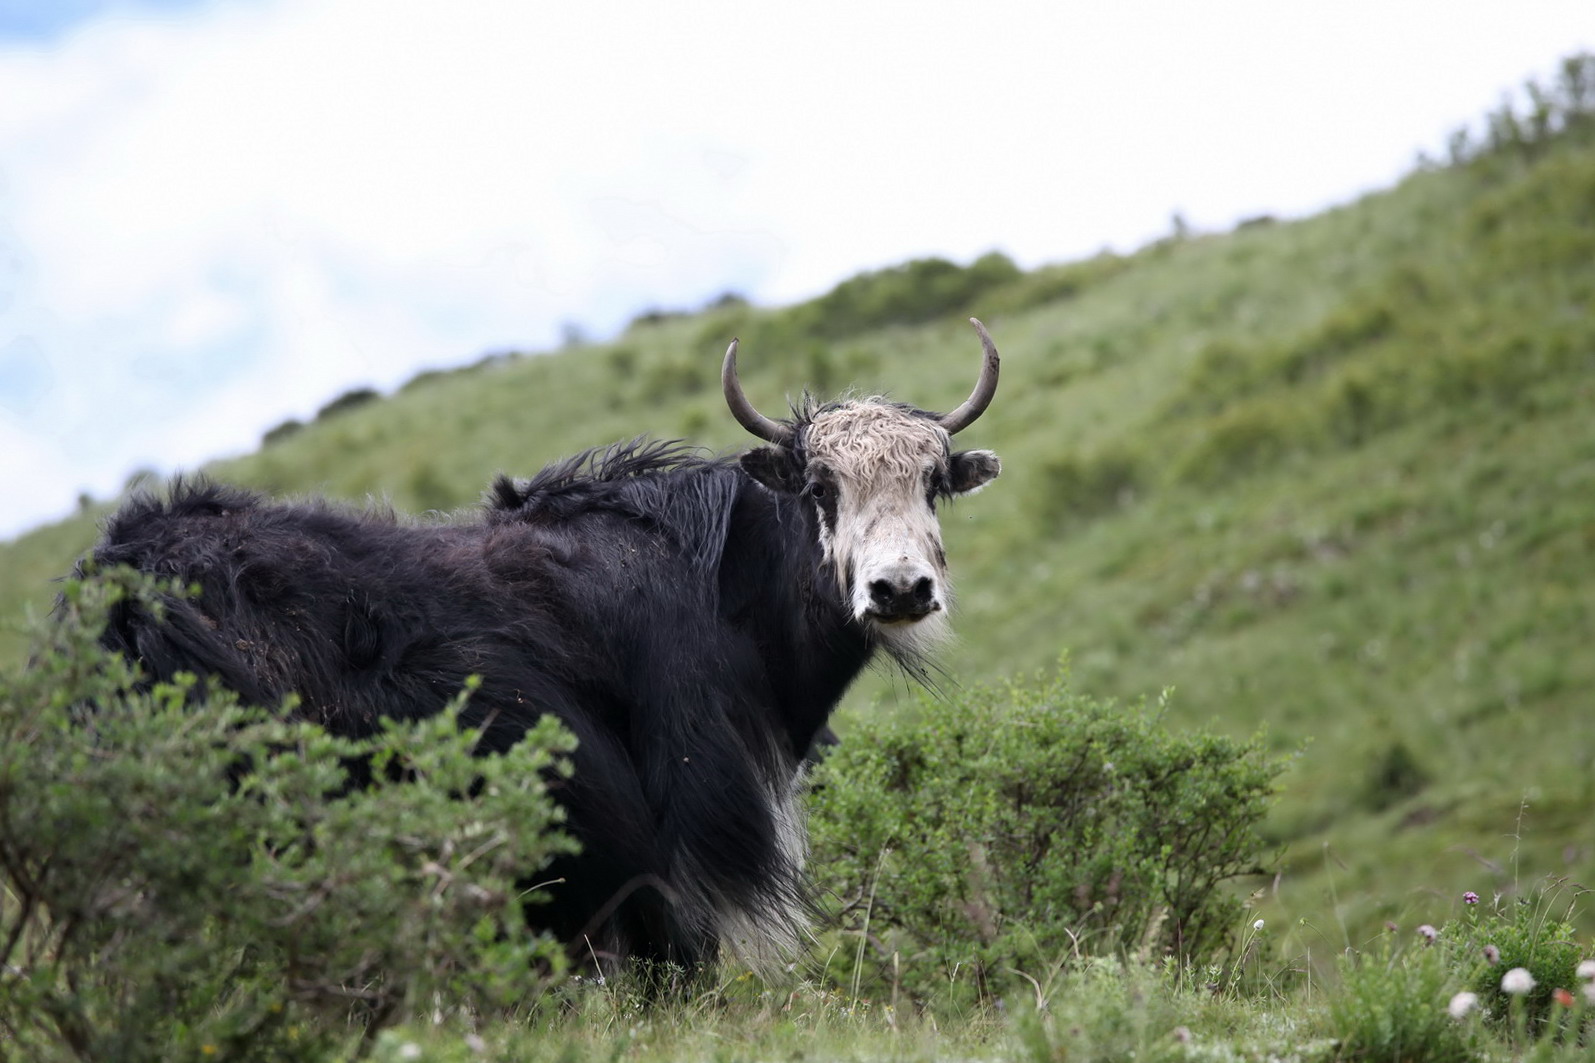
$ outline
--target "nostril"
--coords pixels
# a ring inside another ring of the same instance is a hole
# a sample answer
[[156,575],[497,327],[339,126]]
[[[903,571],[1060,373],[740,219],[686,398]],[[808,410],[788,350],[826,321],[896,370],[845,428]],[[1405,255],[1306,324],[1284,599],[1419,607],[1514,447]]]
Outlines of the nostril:
[[878,605],[883,605],[890,602],[894,595],[893,587],[887,580],[878,579],[871,582],[868,587],[872,600]]
[[932,581],[927,577],[922,577],[915,582],[912,591],[915,601],[921,604],[926,604],[930,602],[933,596],[934,588]]

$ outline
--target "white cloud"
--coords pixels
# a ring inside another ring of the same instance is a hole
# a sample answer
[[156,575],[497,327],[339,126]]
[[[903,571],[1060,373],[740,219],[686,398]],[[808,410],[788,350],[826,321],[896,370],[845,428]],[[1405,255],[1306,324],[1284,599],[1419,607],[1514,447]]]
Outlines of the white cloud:
[[1504,22],[1489,5],[1229,2],[1181,8],[1145,0],[1109,5],[919,3],[762,5],[700,0],[682,4],[253,0],[142,24],[124,19],[85,25],[51,50],[0,48],[0,535],[70,509],[79,491],[109,494],[136,465],[170,468],[253,446],[264,428],[357,384],[395,385],[420,367],[472,360],[486,349],[552,345],[567,320],[604,332],[645,306],[695,304],[731,287],[768,301],[802,298],[857,270],[934,252],[964,259],[998,246],[1027,264],[1137,244],[1166,230],[1172,210],[1208,227],[1260,212],[1297,215],[1395,179],[1426,145],[1562,54],[1592,44],[1583,3],[1526,1]]

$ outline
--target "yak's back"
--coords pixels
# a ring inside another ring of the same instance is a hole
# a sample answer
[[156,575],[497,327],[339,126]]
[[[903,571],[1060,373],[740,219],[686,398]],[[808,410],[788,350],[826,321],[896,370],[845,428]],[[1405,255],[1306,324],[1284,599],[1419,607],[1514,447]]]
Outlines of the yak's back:
[[385,511],[352,509],[321,501],[278,503],[246,490],[199,481],[177,481],[166,498],[141,495],[112,518],[92,555],[95,565],[127,565],[182,586],[160,622],[132,604],[114,616],[107,642],[140,661],[155,679],[186,670],[218,681],[250,700],[274,708],[291,694],[301,699],[300,713],[344,734],[369,734],[380,716],[411,718],[432,715],[459,692],[467,675],[480,675],[495,688],[507,684],[540,707],[509,723],[521,731],[543,712],[568,708],[568,675],[581,668],[579,640],[552,578],[536,579],[538,571],[556,574],[564,567],[557,550],[540,550],[530,528],[507,534],[479,520],[460,524],[408,524]]

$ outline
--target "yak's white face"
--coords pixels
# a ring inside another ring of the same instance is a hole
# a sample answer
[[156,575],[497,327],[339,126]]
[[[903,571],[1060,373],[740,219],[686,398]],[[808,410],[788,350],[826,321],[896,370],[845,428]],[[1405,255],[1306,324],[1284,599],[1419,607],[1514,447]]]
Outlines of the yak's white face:
[[937,415],[879,398],[845,401],[799,411],[791,422],[777,422],[758,412],[743,392],[736,371],[737,342],[733,339],[722,367],[722,384],[730,411],[749,432],[773,445],[745,452],[740,461],[749,475],[774,490],[801,496],[815,507],[824,562],[832,568],[852,619],[870,629],[899,661],[913,671],[945,629],[950,594],[936,508],[937,501],[977,490],[999,474],[1000,462],[990,450],[951,452],[950,438],[980,416],[996,392],[1000,355],[983,325],[971,317],[984,349],[979,379],[968,400],[948,414]]
[[845,402],[817,411],[801,430],[800,459],[790,466],[784,486],[815,507],[824,559],[834,570],[846,607],[856,621],[871,628],[893,654],[912,659],[922,658],[945,633],[950,593],[936,502],[978,489],[997,475],[1001,464],[991,451],[951,452],[948,433],[933,419],[900,404],[871,399]]

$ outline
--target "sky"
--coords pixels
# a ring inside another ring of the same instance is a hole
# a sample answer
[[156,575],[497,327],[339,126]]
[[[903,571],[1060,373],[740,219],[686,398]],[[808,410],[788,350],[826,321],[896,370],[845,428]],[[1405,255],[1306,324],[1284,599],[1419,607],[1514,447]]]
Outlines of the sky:
[[357,386],[391,390],[421,370],[469,363],[492,351],[553,349],[570,330],[604,339],[646,308],[694,308],[731,289],[765,305],[805,299],[860,271],[932,254],[965,261],[996,248],[1026,267],[1139,246],[1168,232],[1176,211],[1195,229],[1222,230],[1251,215],[1304,216],[1391,184],[1530,76],[1547,77],[1561,56],[1595,48],[1595,7],[1586,0],[1449,0],[1027,2],[616,0],[0,0],[0,539],[72,513],[81,494],[111,498],[135,469],[168,473],[257,448],[262,431]]

